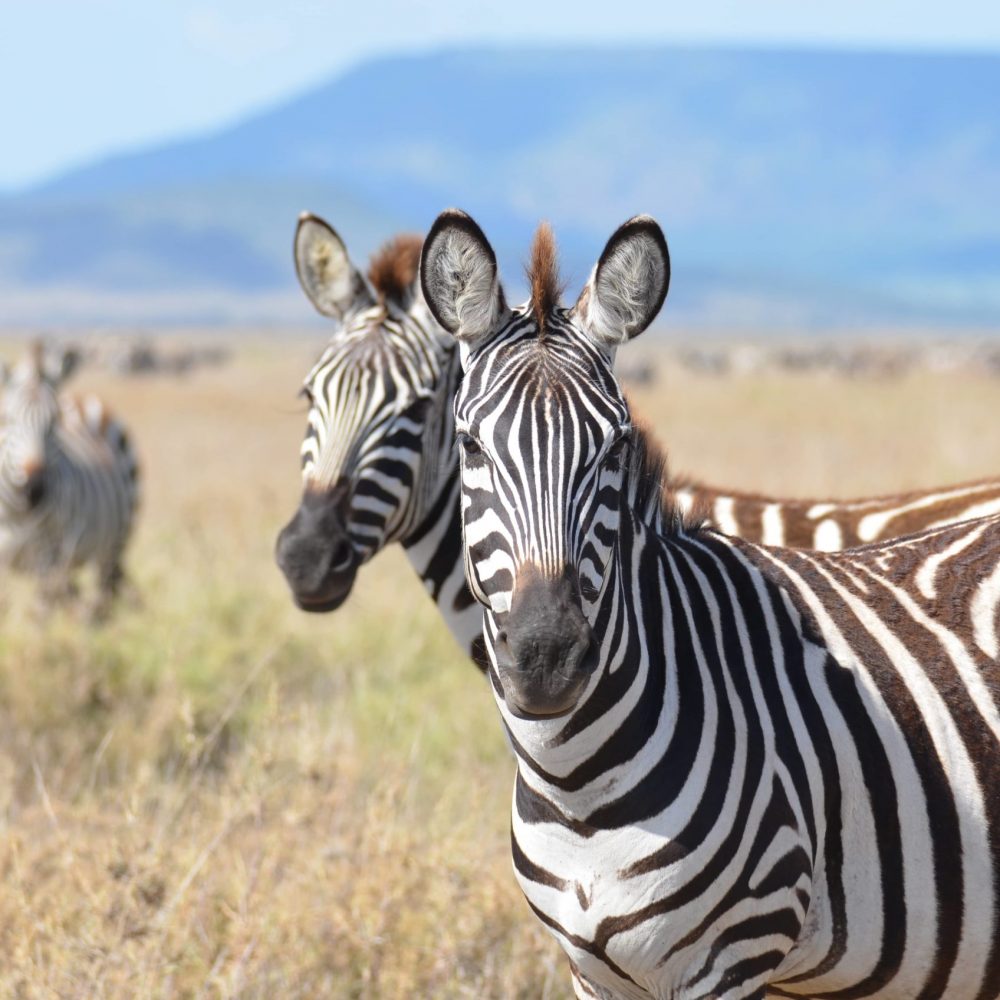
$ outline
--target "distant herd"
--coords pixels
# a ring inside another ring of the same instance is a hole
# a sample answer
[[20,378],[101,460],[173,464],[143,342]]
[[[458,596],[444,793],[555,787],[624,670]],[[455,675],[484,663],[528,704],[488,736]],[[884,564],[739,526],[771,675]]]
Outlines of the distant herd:
[[[313,214],[300,217],[293,247],[297,274],[307,298],[332,324],[330,340],[302,384],[308,404],[300,503],[278,536],[275,557],[298,607],[332,613],[346,601],[363,564],[397,541],[458,642],[484,674],[517,764],[511,838],[514,870],[531,909],[565,950],[576,996],[590,998],[1000,998],[1000,478],[853,500],[762,496],[670,476],[655,437],[641,425],[616,375],[616,357],[653,322],[669,292],[671,269],[667,241],[654,219],[638,215],[613,233],[575,301],[564,302],[553,233],[541,225],[531,250],[528,301],[509,303],[490,242],[470,216],[452,209],[438,217],[426,238],[397,236],[361,271],[334,229]],[[45,602],[73,599],[78,569],[96,567],[95,619],[108,615],[124,581],[123,557],[139,503],[139,467],[127,432],[98,399],[63,390],[79,357],[37,344],[0,376],[0,562],[36,577]]]

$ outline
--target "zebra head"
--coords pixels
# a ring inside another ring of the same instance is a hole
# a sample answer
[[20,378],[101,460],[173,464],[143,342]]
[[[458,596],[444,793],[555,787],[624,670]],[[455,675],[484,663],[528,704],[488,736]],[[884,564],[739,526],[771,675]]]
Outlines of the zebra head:
[[73,349],[46,349],[41,342],[35,342],[24,357],[9,371],[4,367],[0,373],[3,389],[0,399],[0,444],[2,451],[2,468],[0,474],[3,484],[4,501],[8,506],[24,511],[37,507],[45,497],[47,470],[57,449],[56,436],[61,410],[59,394],[63,384],[79,364],[79,354]]
[[460,372],[453,340],[435,324],[424,303],[417,280],[420,237],[396,237],[373,260],[367,278],[352,264],[342,240],[328,224],[313,215],[301,216],[295,239],[295,259],[299,280],[316,310],[338,321],[339,327],[305,380],[302,391],[309,403],[307,428],[301,451],[304,489],[297,512],[279,534],[275,555],[299,607],[309,611],[330,611],[340,606],[350,593],[359,566],[387,544],[404,538],[424,517],[454,465],[451,401]]
[[613,235],[575,305],[561,306],[552,234],[544,224],[536,235],[530,270],[531,300],[522,307],[508,308],[501,288],[495,254],[478,226],[466,214],[450,210],[439,217],[426,240],[420,269],[425,297],[436,318],[460,343],[465,374],[455,400],[456,431],[460,444],[463,522],[467,579],[475,596],[486,609],[485,624],[498,686],[508,710],[523,717],[556,716],[571,710],[589,686],[597,659],[593,630],[616,540],[631,427],[629,408],[612,371],[616,346],[641,333],[660,310],[668,289],[670,266],[666,242],[658,225],[649,217],[632,218]]

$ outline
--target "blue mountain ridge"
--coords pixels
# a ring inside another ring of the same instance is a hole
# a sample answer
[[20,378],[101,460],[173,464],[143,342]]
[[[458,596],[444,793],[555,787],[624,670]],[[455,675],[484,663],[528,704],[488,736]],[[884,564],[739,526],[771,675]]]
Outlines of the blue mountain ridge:
[[221,290],[242,296],[294,287],[289,244],[298,210],[316,210],[337,226],[358,260],[397,228],[425,230],[441,208],[457,204],[475,215],[497,247],[508,283],[517,285],[533,227],[543,217],[554,224],[573,294],[616,225],[638,211],[655,215],[667,231],[675,266],[670,306],[688,320],[718,323],[996,323],[1000,317],[1000,58],[994,55],[687,48],[641,49],[480,49],[374,59],[300,96],[211,134],[105,159],[0,202],[0,286],[43,289],[68,285],[136,296],[149,291]]

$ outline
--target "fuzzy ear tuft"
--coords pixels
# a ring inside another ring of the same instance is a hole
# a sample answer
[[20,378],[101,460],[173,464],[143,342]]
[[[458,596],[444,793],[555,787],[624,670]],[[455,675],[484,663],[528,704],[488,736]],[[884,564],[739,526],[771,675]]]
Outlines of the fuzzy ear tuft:
[[47,381],[57,387],[61,385],[79,368],[82,362],[81,352],[76,347],[41,346],[33,348],[39,373]]
[[608,242],[575,307],[576,313],[588,335],[600,346],[612,349],[642,333],[654,319],[662,306],[668,291],[671,271],[668,247],[660,226],[650,216],[636,216],[620,226]]
[[438,323],[468,347],[490,334],[498,325],[507,308],[500,283],[496,255],[479,226],[466,213],[452,208],[438,216],[425,241],[421,258],[420,277],[424,297]]
[[76,347],[50,347],[42,351],[41,372],[47,380],[56,386],[62,385],[80,366],[83,359]]
[[363,274],[353,266],[343,242],[335,230],[323,220],[309,213],[302,213],[299,218],[294,244],[294,255],[297,275],[305,293],[316,309],[322,314],[342,320],[348,312],[368,308],[375,304],[375,297]]
[[58,364],[59,378],[60,382],[67,380],[71,375],[77,371],[82,362],[82,356],[80,351],[74,347],[66,347],[60,353],[58,360]]

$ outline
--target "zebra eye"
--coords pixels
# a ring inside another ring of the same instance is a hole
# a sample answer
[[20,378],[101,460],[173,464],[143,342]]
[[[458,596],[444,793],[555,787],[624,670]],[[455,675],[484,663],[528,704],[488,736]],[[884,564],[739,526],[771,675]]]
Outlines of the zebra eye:
[[627,452],[629,444],[629,439],[627,434],[621,436],[612,445],[606,453],[603,462],[608,468],[617,469],[621,465]]
[[457,436],[458,442],[460,447],[467,456],[474,456],[481,453],[481,447],[477,441],[470,435],[460,432]]

